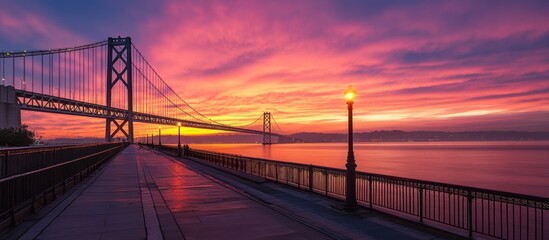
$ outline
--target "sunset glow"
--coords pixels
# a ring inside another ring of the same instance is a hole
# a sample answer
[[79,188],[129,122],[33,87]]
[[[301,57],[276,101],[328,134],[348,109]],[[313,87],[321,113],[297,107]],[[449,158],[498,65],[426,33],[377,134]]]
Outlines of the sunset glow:
[[[271,112],[286,133],[307,132],[346,132],[346,105],[342,100],[342,92],[351,82],[360,95],[354,106],[355,132],[390,129],[459,131],[470,130],[504,130],[549,131],[549,9],[549,4],[539,1],[466,2],[462,1],[438,2],[415,1],[184,1],[104,1],[97,3],[64,2],[4,3],[0,9],[0,51],[44,49],[76,46],[105,40],[109,37],[128,36],[162,77],[183,99],[212,120],[228,125],[241,126],[254,121],[265,111]],[[104,137],[105,120],[25,111],[21,120],[45,138],[68,137]],[[136,124],[136,136],[158,133],[158,125]],[[182,134],[213,134],[219,131],[182,128]],[[162,126],[162,134],[177,135],[177,126]],[[346,92],[345,98],[357,97]]]

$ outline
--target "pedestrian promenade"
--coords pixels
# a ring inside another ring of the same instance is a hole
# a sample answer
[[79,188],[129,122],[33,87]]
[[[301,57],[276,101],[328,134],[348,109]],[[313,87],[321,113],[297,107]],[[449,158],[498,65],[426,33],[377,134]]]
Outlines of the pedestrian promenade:
[[424,229],[420,229],[373,213],[363,212],[348,214],[337,209],[338,202],[321,196],[268,182],[259,183],[243,179],[202,165],[187,159],[180,159],[132,144],[117,156],[92,178],[81,186],[25,232],[21,239],[438,239],[442,237]]

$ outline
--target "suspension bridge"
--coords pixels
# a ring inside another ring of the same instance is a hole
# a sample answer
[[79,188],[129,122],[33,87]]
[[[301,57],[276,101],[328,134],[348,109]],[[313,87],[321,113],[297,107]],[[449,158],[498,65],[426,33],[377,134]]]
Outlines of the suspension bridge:
[[[228,125],[213,120],[198,111],[190,105],[168,85],[132,42],[130,37],[122,38],[110,38],[106,41],[76,47],[31,51],[7,52],[0,53],[1,62],[0,74],[2,78],[0,96],[1,127],[17,126],[21,124],[20,110],[25,110],[73,115],[106,119],[105,126],[105,141],[112,142],[117,135],[127,139],[130,143],[134,143],[134,122],[175,126],[179,123],[183,126],[188,127],[263,135],[263,144],[272,144],[272,137],[278,137],[278,142],[290,142],[294,140],[284,134],[271,112],[264,112],[253,122],[239,126]],[[254,124],[259,125],[261,119],[263,124],[254,128]]]

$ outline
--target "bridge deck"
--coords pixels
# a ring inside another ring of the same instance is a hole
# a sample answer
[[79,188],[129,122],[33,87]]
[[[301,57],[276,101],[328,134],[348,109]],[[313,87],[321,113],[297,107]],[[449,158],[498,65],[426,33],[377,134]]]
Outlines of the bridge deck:
[[26,231],[22,239],[182,239],[325,239],[336,237],[358,239],[435,239],[437,236],[367,212],[358,217],[346,214],[332,208],[339,203],[322,197],[270,183],[254,183],[201,165],[185,159],[181,164],[175,158],[133,145],[129,147],[114,159],[99,173],[67,197],[54,209],[44,216],[32,227]]

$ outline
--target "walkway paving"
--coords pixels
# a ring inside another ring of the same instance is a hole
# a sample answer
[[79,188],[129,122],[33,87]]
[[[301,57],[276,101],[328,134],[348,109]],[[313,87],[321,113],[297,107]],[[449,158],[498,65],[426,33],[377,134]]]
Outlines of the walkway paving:
[[339,202],[303,191],[299,191],[273,183],[255,183],[202,165],[189,160],[175,158],[168,155],[136,146],[130,146],[113,159],[105,168],[84,185],[70,197],[65,199],[66,204],[60,204],[26,232],[21,239],[335,239],[436,239],[440,237],[429,232],[369,213],[354,215],[350,215],[333,208]]

